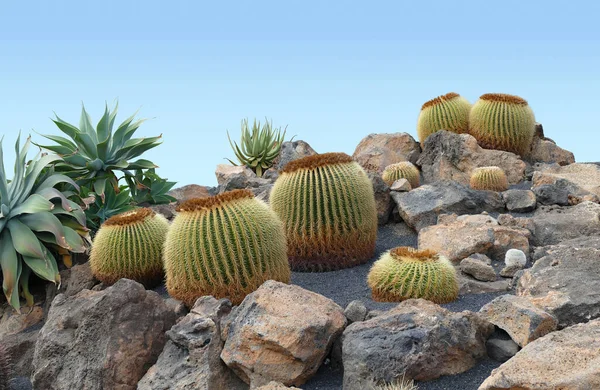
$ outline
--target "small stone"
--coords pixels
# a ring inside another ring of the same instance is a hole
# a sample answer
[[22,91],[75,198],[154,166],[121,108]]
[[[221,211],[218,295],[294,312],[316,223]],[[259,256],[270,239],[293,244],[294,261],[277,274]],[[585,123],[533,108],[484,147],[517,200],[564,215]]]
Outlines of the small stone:
[[366,307],[362,301],[358,300],[354,300],[349,303],[344,311],[344,313],[349,321],[349,323],[364,321],[367,315],[367,311]]
[[523,267],[519,264],[514,264],[510,266],[505,266],[500,272],[500,276],[507,278],[511,278],[515,276],[515,275],[518,271],[523,269]]
[[528,190],[510,189],[502,193],[502,196],[508,210],[513,212],[524,213],[533,211],[536,207],[537,203],[536,197],[533,191]]
[[491,282],[487,282],[479,281],[475,279],[465,275],[459,275],[459,295],[489,293],[506,292],[509,288],[509,284],[508,280],[498,280]]
[[391,191],[403,192],[407,192],[411,190],[412,188],[410,183],[407,179],[403,178],[402,178],[395,181],[392,184],[390,188]]
[[491,338],[486,341],[486,346],[487,352],[489,357],[499,362],[504,362],[508,360],[514,356],[520,349],[520,348],[513,340],[509,339],[508,340],[497,338]]
[[475,258],[469,257],[462,260],[460,264],[461,271],[467,274],[472,276],[476,279],[482,281],[495,281],[497,277],[496,273],[493,267]]
[[525,268],[526,264],[527,264],[527,260],[526,256],[524,252],[518,249],[509,249],[506,253],[504,262],[506,266],[510,267],[517,266],[521,269]]

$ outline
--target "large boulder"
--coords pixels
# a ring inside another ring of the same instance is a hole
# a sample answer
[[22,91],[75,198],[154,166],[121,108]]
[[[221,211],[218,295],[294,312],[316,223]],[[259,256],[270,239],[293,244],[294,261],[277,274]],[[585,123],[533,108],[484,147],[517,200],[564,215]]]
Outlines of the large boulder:
[[533,234],[532,240],[535,246],[545,246],[559,243],[559,242],[576,238],[583,236],[595,236],[600,235],[600,205],[592,202],[584,202],[574,206],[569,207],[547,206],[541,207],[536,210],[532,218],[533,224]]
[[561,148],[551,139],[544,136],[543,126],[539,122],[536,126],[536,132],[532,142],[530,154],[527,157],[530,162],[535,163],[555,163],[562,166],[575,163],[575,158],[572,152]]
[[270,185],[271,181],[268,179],[260,178],[249,168],[245,166],[233,166],[225,164],[219,164],[215,172],[218,184],[218,194],[236,189],[252,189]]
[[409,161],[416,164],[421,152],[419,145],[409,133],[380,133],[378,134],[371,134],[361,140],[354,152],[353,157],[357,162],[367,170],[379,173],[382,173],[386,166],[403,161]]
[[537,389],[542,390],[551,389],[569,390],[600,389],[600,321],[596,320],[585,324],[576,325],[563,330],[551,333],[528,344],[512,358],[491,373],[478,390],[512,390]]
[[411,299],[403,302],[391,310],[369,320],[352,324],[344,331],[342,347],[344,370],[344,390],[360,390],[367,389],[370,383],[382,381],[390,382],[403,375],[408,379],[423,381],[431,380],[443,375],[452,375],[467,371],[486,355],[485,341],[494,329],[493,325],[482,319],[477,314],[468,311],[454,313],[428,301]]
[[288,386],[292,385],[297,386],[302,384],[317,372],[319,367],[329,352],[334,341],[343,331],[347,321],[342,308],[329,299],[300,287],[273,281],[267,281],[257,290],[246,297],[240,306],[235,309],[232,320],[228,324],[224,332],[226,340],[221,356],[222,360],[247,383],[255,387],[263,385],[273,380]]
[[535,189],[542,186],[552,186],[565,191],[572,196],[583,197],[591,194],[600,197],[600,166],[593,164],[588,164],[576,163],[571,165],[561,166],[557,164],[547,165],[540,165],[533,174],[532,181],[532,188]]
[[497,166],[503,169],[507,176],[509,184],[516,184],[522,181],[525,175],[526,164],[515,154],[505,151],[484,149],[478,145],[477,140],[469,134],[458,134],[443,130],[430,135],[422,146],[423,150],[417,163],[421,168],[425,182],[430,183],[441,180],[453,180],[465,185],[469,184],[472,171],[476,168],[486,166]]
[[296,141],[287,141],[282,144],[280,152],[278,156],[275,160],[273,166],[276,170],[280,170],[284,168],[288,163],[297,159],[310,156],[317,154],[317,153],[309,144],[301,140]]
[[418,231],[425,227],[435,225],[440,214],[448,214],[453,213],[458,215],[467,214],[479,214],[484,211],[493,212],[504,212],[504,204],[499,193],[490,191],[480,191],[474,190],[454,181],[439,181],[434,183],[421,186],[408,192],[391,192],[392,198],[398,207],[399,216],[411,227]]
[[162,350],[166,341],[165,333],[175,323],[176,315],[156,292],[146,291],[141,284],[127,279],[122,279],[110,287],[100,292],[85,290],[70,298],[61,293],[54,299],[46,322],[40,331],[36,345],[33,361],[34,370],[32,380],[35,389],[56,390],[92,390],[113,389],[120,390],[135,389],[139,381],[149,366],[153,364]]

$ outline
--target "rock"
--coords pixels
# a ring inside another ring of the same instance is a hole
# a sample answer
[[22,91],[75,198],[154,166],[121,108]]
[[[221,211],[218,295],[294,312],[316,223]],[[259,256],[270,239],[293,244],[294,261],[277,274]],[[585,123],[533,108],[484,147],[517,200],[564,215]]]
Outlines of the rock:
[[556,318],[532,304],[528,299],[512,295],[503,295],[495,299],[481,308],[480,313],[482,317],[508,333],[513,341],[522,347],[536,339],[556,330],[558,324]]
[[600,274],[599,270],[600,249],[590,248],[573,248],[559,245],[556,249],[550,250],[548,254],[536,261],[534,265],[525,271],[519,279],[517,287],[517,295],[528,298],[533,304],[556,317],[560,328],[600,317]]
[[412,188],[410,183],[407,179],[403,178],[402,179],[396,180],[392,185],[390,188],[391,191],[403,192],[407,192],[411,190]]
[[491,293],[504,292],[509,290],[509,281],[505,280],[497,280],[493,282],[484,282],[476,280],[468,276],[460,275],[459,278],[459,295]]
[[288,389],[295,390],[302,390],[296,387],[288,387],[278,382],[271,381],[266,385],[256,388],[256,390],[284,390]]
[[480,281],[495,281],[497,278],[496,272],[492,266],[474,258],[469,257],[464,259],[460,263],[460,268],[462,272],[471,276]]
[[15,376],[29,377],[32,373],[33,369],[32,364],[35,346],[39,333],[39,329],[30,329],[32,330],[29,330],[4,336],[0,340],[0,342],[11,360],[13,370]]
[[540,166],[538,171],[534,172],[532,189],[544,185],[555,185],[561,188],[565,188],[571,195],[582,196],[590,194],[600,196],[600,166],[593,164],[586,164],[576,163],[565,166],[561,166],[557,164]]
[[518,269],[524,269],[527,263],[527,258],[525,254],[522,250],[516,249],[509,249],[505,255],[504,262],[507,267],[521,267]]
[[26,329],[43,321],[44,315],[42,307],[38,306],[31,307],[21,307],[19,313],[10,307],[4,312],[0,321],[0,339],[2,339],[6,336],[18,333]]
[[500,272],[500,276],[507,278],[511,278],[515,276],[517,272],[523,269],[524,267],[519,264],[514,264],[509,266],[505,266]]
[[514,356],[520,349],[518,345],[514,341],[510,339],[491,338],[486,341],[486,347],[488,356],[492,359],[499,362],[504,362],[508,360]]
[[537,200],[541,205],[555,205],[566,206],[570,205],[570,194],[569,183],[563,179],[559,179],[552,184],[545,184],[532,187]]
[[252,189],[267,186],[272,184],[270,180],[258,177],[251,169],[245,166],[233,166],[225,164],[219,164],[215,172],[218,184],[218,193],[222,193],[228,191],[236,189]]
[[526,213],[535,210],[537,203],[536,196],[533,191],[528,190],[510,189],[502,193],[502,197],[506,205],[506,208],[510,211],[520,213]]
[[390,193],[398,207],[398,211],[403,220],[411,227],[418,231],[425,227],[437,224],[437,216],[444,213],[467,214],[479,214],[483,211],[504,211],[504,204],[498,193],[490,191],[476,191],[452,181],[442,181],[427,185],[423,185],[406,193],[396,192]]
[[600,205],[590,202],[584,202],[575,206],[569,207],[541,207],[536,210],[532,218],[534,230],[532,240],[535,246],[545,246],[559,243],[561,241],[573,239],[582,236],[595,236],[600,235]]
[[137,390],[225,390],[248,389],[248,385],[242,382],[223,362],[220,357],[223,346],[223,342],[220,337],[221,318],[231,311],[231,302],[226,299],[218,300],[209,296],[198,299],[190,312],[166,333],[168,340],[155,365],[151,367],[138,384]]
[[600,321],[597,320],[586,324],[576,325],[561,331],[551,333],[527,345],[511,359],[492,372],[479,388],[479,390],[489,390],[508,389],[512,390],[527,389],[552,389],[569,390],[600,389]]
[[270,194],[273,187],[273,184],[266,184],[268,185],[261,186],[257,188],[252,188],[251,190],[257,199],[258,199],[265,202],[265,203],[269,203]]
[[536,126],[536,133],[532,142],[531,152],[528,156],[528,160],[533,163],[556,163],[562,166],[575,163],[575,159],[573,153],[557,146],[554,141],[544,136],[542,125],[538,123]]
[[262,178],[265,179],[269,180],[273,183],[276,181],[279,176],[279,172],[278,171],[275,167],[271,167],[264,172]]
[[494,329],[493,325],[483,320],[475,313],[467,311],[453,313],[431,302],[421,299],[411,299],[403,302],[394,308],[370,320],[351,324],[343,333],[344,390],[364,390],[373,381],[382,381],[389,382],[404,374],[406,378],[421,381],[431,380],[441,376],[457,374],[468,370],[475,365],[478,360],[486,356],[485,341]]
[[403,161],[409,161],[416,164],[421,152],[419,145],[409,133],[381,133],[379,134],[371,134],[361,140],[355,150],[353,157],[356,161],[368,171],[376,172],[381,174],[385,168],[389,165]]
[[367,309],[363,302],[359,300],[354,300],[349,303],[344,311],[344,313],[349,323],[364,321],[366,317],[367,313]]
[[235,311],[235,317],[228,325],[226,342],[221,355],[222,360],[241,378],[254,387],[276,380],[286,385],[300,385],[314,375],[329,352],[334,341],[341,333],[346,325],[346,318],[342,309],[330,299],[296,286],[267,280],[259,289],[248,295]]
[[584,236],[577,238],[559,242],[559,244],[551,245],[540,247],[536,247],[533,254],[532,258],[534,262],[545,256],[550,255],[553,251],[567,247],[576,249],[587,248],[591,248],[600,249],[600,236]]
[[287,141],[282,144],[281,150],[278,156],[274,162],[274,168],[278,171],[282,169],[290,162],[297,159],[304,157],[311,156],[317,154],[317,153],[309,144],[301,140],[296,141]]
[[369,172],[368,176],[372,183],[375,197],[378,220],[378,225],[383,225],[387,223],[389,219],[394,203],[391,201],[390,190],[389,186],[385,183],[379,174],[371,172]]
[[183,302],[174,298],[168,297],[170,298],[165,299],[164,301],[168,308],[174,312],[177,318],[187,315],[189,311],[188,310]]
[[208,197],[214,195],[214,189],[209,187],[191,184],[170,190],[167,194],[175,198],[179,204],[180,203],[194,198],[201,198]]
[[54,299],[47,320],[39,334],[33,360],[34,371],[32,377],[33,386],[37,389],[54,390],[71,389],[75,390],[114,389],[123,390],[134,389],[148,367],[154,363],[162,350],[166,341],[164,333],[175,323],[175,315],[156,292],[146,291],[141,284],[127,279],[122,279],[102,292],[84,290],[74,296],[68,297],[64,294],[60,294]]
[[502,226],[522,228],[528,230],[532,235],[535,230],[535,226],[531,218],[527,217],[514,217],[509,214],[500,214],[497,218],[498,223]]
[[442,180],[452,180],[467,186],[469,185],[471,173],[476,168],[486,166],[497,166],[503,169],[507,176],[509,184],[516,184],[522,181],[525,175],[526,164],[515,154],[505,151],[484,149],[479,146],[475,138],[468,134],[458,134],[443,130],[429,136],[422,147],[423,151],[417,163],[421,168],[426,184]]
[[79,265],[74,265],[70,270],[70,274],[67,285],[65,293],[66,296],[71,296],[75,295],[81,291],[85,289],[91,289],[99,282],[94,276],[91,270],[90,263],[89,262]]

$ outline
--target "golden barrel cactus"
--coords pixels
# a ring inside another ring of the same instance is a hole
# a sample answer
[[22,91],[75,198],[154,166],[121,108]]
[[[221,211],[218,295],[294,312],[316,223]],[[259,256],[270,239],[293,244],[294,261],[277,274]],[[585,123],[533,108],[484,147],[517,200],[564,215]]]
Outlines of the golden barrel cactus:
[[112,284],[123,277],[140,282],[146,286],[151,287],[161,282],[164,276],[162,253],[164,243],[169,227],[168,221],[161,215],[148,208],[140,208],[111,217],[103,223],[94,238],[90,256],[90,265],[95,278],[107,284]]
[[377,232],[377,213],[372,184],[364,170],[345,153],[327,153],[302,158],[288,163],[281,172],[270,194],[270,205],[283,222],[288,242],[288,256],[292,269],[300,271],[327,271],[350,267],[366,262],[373,256]]
[[479,167],[473,170],[470,179],[470,187],[477,190],[487,190],[500,192],[508,190],[509,186],[507,177],[505,173],[501,168],[494,166],[487,167]]
[[257,200],[249,190],[234,190],[210,197],[190,199],[177,207],[178,213],[173,222],[167,236],[164,254],[167,290],[171,296],[180,300],[191,307],[200,296],[211,295],[218,298],[229,298],[234,305],[240,304],[246,295],[254,291],[264,282],[271,279],[288,284],[291,274],[286,252],[286,239],[282,224],[276,215],[264,202]]
[[422,146],[429,135],[441,130],[446,130],[460,134],[469,132],[469,112],[471,108],[471,103],[457,93],[452,92],[445,95],[439,96],[423,104],[418,118],[417,131],[420,142]]
[[396,302],[413,298],[423,298],[439,304],[454,301],[458,296],[459,287],[456,270],[448,259],[430,250],[418,250],[408,247],[397,247],[383,254],[373,265],[367,277],[368,284],[372,291],[372,296],[374,300],[382,302]]
[[417,167],[410,162],[406,161],[402,161],[394,164],[388,165],[384,170],[382,174],[382,178],[388,185],[392,185],[396,180],[403,178],[407,180],[410,184],[413,189],[420,185],[420,173]]

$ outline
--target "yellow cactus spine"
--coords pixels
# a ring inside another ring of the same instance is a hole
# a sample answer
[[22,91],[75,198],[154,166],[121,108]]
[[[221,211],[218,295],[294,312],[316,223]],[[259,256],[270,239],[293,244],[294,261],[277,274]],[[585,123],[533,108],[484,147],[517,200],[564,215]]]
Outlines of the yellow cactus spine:
[[500,192],[508,190],[509,186],[507,177],[505,173],[501,168],[494,166],[488,167],[481,167],[474,169],[471,175],[470,182],[471,188],[478,190],[487,190]]
[[480,145],[485,148],[509,151],[525,157],[529,152],[535,131],[535,116],[527,101],[517,95],[495,94],[483,94],[471,109],[469,123],[469,133],[475,137]]
[[471,108],[471,104],[464,98],[456,93],[452,92],[445,95],[439,96],[423,104],[418,118],[417,131],[420,143],[423,145],[428,136],[440,130],[446,130],[460,134],[469,132],[469,112]]
[[458,296],[459,287],[456,270],[448,259],[430,250],[418,250],[408,247],[397,247],[385,253],[375,262],[370,271],[367,278],[368,284],[372,291],[373,300],[384,302],[396,302],[413,298],[423,298],[439,304],[454,301]]
[[151,287],[161,282],[164,276],[162,257],[162,250],[169,226],[168,221],[161,215],[154,213],[150,208],[141,208],[114,216],[104,222],[94,238],[90,256],[90,265],[95,278],[107,284],[112,284],[122,278],[126,278],[138,281],[146,286]]
[[288,256],[292,269],[300,271],[326,271],[350,267],[366,262],[373,256],[377,232],[377,214],[372,184],[364,170],[345,153],[327,153],[307,157],[290,162],[281,172],[270,194],[270,205],[283,222],[288,242]]
[[397,163],[386,166],[382,174],[382,178],[388,185],[392,185],[395,181],[402,178],[407,179],[413,189],[420,185],[420,173],[417,167],[412,164],[413,163],[406,161]]
[[164,254],[167,290],[171,296],[181,300],[189,306],[193,306],[196,299],[202,296],[211,295],[217,298],[229,298],[234,305],[241,303],[245,296],[255,290],[268,279],[288,283],[291,275],[286,253],[286,239],[282,224],[275,214],[265,203],[254,198],[252,192],[245,190],[235,190],[211,197],[192,199],[183,203],[177,208],[178,212],[167,235]]

